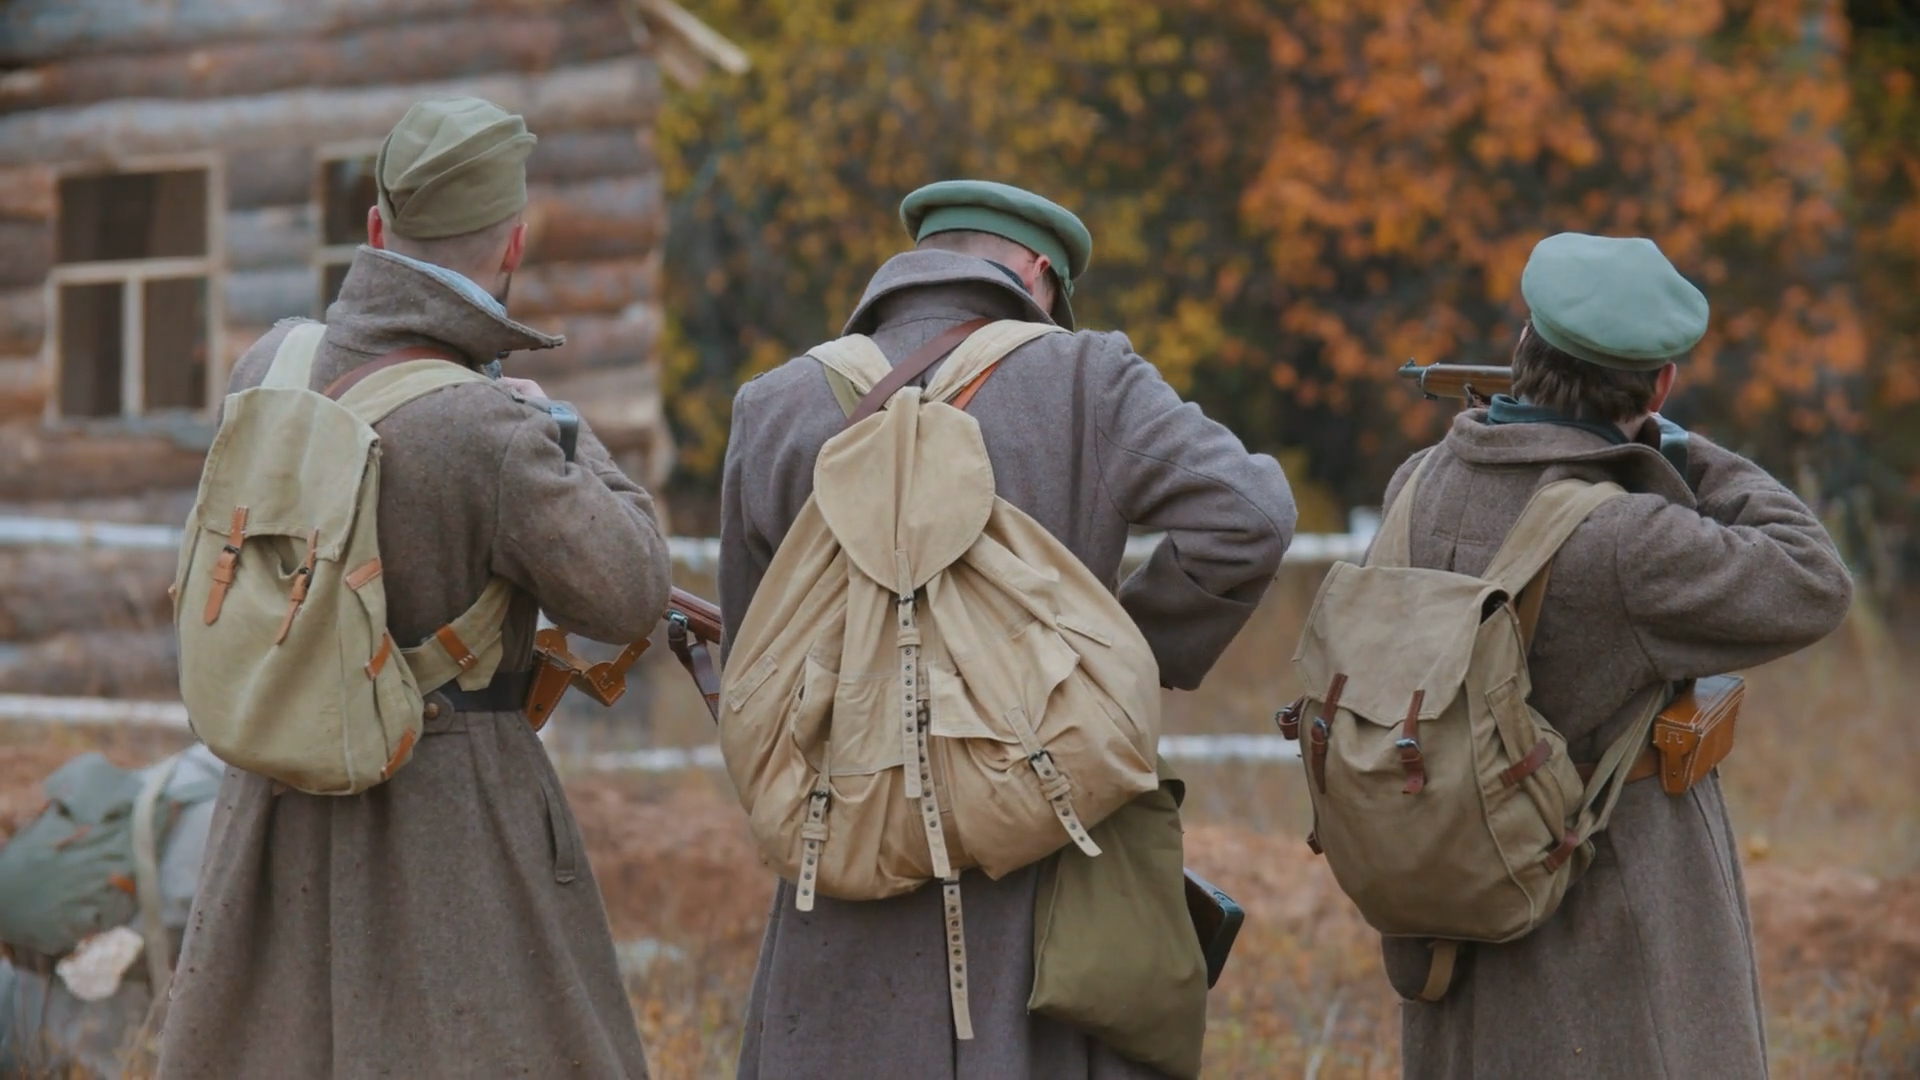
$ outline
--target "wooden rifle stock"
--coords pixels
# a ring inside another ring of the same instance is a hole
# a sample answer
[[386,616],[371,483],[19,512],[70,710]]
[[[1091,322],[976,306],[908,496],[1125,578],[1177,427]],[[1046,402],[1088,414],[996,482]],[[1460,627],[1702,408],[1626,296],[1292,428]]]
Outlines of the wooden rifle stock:
[[722,636],[722,613],[718,607],[703,599],[676,587],[671,590],[667,618],[669,648],[694,680],[713,720],[717,723],[719,718],[720,681],[709,646],[718,646]]
[[1410,380],[1428,399],[1449,398],[1463,401],[1469,406],[1485,406],[1494,395],[1511,393],[1513,376],[1511,367],[1434,363],[1422,366],[1410,360],[1398,372],[1400,377]]
[[701,640],[711,644],[719,644],[723,633],[722,612],[717,606],[690,592],[675,587],[671,589],[668,619],[678,614],[685,619],[690,633]]

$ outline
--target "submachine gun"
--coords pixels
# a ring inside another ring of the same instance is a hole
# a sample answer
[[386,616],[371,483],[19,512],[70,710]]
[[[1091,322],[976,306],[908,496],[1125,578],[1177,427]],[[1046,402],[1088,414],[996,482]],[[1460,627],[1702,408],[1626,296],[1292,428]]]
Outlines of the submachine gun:
[[[615,659],[598,663],[589,663],[569,651],[566,632],[552,626],[536,633],[535,666],[525,709],[526,718],[536,731],[544,727],[568,688],[577,688],[604,706],[611,706],[625,694],[627,669],[651,646],[649,638],[632,642]],[[719,678],[710,650],[719,644],[722,635],[720,610],[706,600],[678,588],[672,588],[666,621],[667,645],[698,686],[711,717],[718,720]]]

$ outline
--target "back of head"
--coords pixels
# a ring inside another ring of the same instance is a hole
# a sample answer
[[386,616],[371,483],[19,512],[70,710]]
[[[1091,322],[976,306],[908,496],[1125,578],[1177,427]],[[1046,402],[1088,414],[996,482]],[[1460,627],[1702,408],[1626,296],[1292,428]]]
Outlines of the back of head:
[[479,98],[457,98],[417,103],[396,125],[383,145],[376,164],[377,208],[389,238],[388,246],[399,253],[462,271],[485,259],[503,242],[527,203],[525,163],[537,141],[521,118]]
[[1514,356],[1514,391],[1528,401],[1575,418],[1604,422],[1625,422],[1645,414],[1655,394],[1660,370],[1692,348],[1705,333],[1708,317],[1707,298],[1675,269],[1652,240],[1562,233],[1541,240],[1530,255],[1520,285],[1532,318]]
[[901,222],[919,247],[933,247],[1005,262],[1009,253],[1045,256],[1052,271],[1055,290],[1051,314],[1057,323],[1071,330],[1075,324],[1070,301],[1076,280],[1085,272],[1093,251],[1090,233],[1076,215],[1048,199],[1016,187],[988,181],[950,180],[925,185],[906,196],[900,207]]

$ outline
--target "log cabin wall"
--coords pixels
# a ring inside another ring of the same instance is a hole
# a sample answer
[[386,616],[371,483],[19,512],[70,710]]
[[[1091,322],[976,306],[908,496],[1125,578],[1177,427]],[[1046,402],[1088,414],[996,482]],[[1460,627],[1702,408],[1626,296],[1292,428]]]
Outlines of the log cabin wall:
[[[538,379],[554,397],[573,401],[631,474],[657,489],[672,462],[655,366],[665,205],[651,138],[665,74],[689,82],[710,67],[743,70],[744,56],[668,0],[42,0],[11,0],[0,8],[0,419],[0,502],[105,496],[194,484],[228,366],[278,318],[319,315],[363,229],[369,158],[392,123],[417,100],[472,93],[524,114],[540,141],[529,163],[529,255],[512,283],[513,316],[569,339],[562,349],[507,358],[507,373]],[[120,263],[75,265],[62,247],[87,177],[179,169],[205,171],[207,249],[159,268],[206,279],[121,282]],[[72,353],[99,338],[103,365],[148,346],[142,369],[76,407],[90,375],[63,363],[63,328]],[[191,393],[198,408],[142,407]],[[180,332],[197,317],[211,324],[200,334]],[[98,312],[78,306],[100,289]]]

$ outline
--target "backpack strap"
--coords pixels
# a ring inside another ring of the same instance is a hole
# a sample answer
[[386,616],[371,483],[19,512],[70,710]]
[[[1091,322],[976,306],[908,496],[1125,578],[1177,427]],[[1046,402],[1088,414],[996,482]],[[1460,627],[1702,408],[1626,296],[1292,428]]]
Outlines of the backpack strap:
[[1436,450],[1430,450],[1421,460],[1389,507],[1365,561],[1366,566],[1405,567],[1410,565],[1412,507],[1416,491]]
[[326,328],[324,323],[303,322],[293,328],[282,340],[276,351],[261,385],[266,388],[309,389],[312,365]]
[[[861,411],[865,401],[886,391],[885,399],[944,357],[948,362],[925,396],[964,410],[999,362],[1020,346],[1045,334],[1068,332],[1056,325],[1008,320],[977,320],[955,327],[894,367],[886,368],[878,383],[868,376],[886,359],[868,337],[853,334],[817,347],[808,354],[822,363],[826,379],[843,413],[848,417],[847,427],[875,410]],[[947,344],[946,337],[962,338],[957,344]],[[863,396],[862,387],[873,387]],[[897,377],[899,385],[887,385]]]
[[417,357],[394,359],[394,353],[350,373],[329,389],[329,395],[367,424],[374,425],[400,407],[442,388],[460,383],[489,381],[485,376],[459,363],[436,357]]
[[[400,651],[422,694],[430,693],[455,680],[462,690],[476,690],[491,683],[503,656],[502,637],[513,586],[506,579],[495,576],[471,607],[417,646]],[[342,405],[367,424],[374,425],[402,406],[449,385],[488,381],[486,376],[461,364],[434,356],[421,356],[411,349],[402,350],[362,366],[328,389]]]
[[1611,482],[1595,483],[1569,479],[1548,484],[1534,493],[1481,577],[1500,586],[1510,597],[1518,596],[1555,556],[1574,531],[1601,505],[1626,493],[1624,488]]
[[848,416],[846,426],[850,427],[878,411],[894,394],[952,352],[977,331],[987,326],[992,320],[979,318],[954,326],[926,343],[895,366],[867,392]]
[[493,679],[503,656],[503,630],[512,591],[511,582],[495,575],[472,606],[415,647],[401,650],[400,656],[414,676],[419,690],[424,696],[456,680],[462,690],[476,690],[487,686]]
[[171,944],[162,920],[163,899],[159,882],[159,824],[155,820],[166,788],[180,760],[180,754],[173,754],[150,768],[133,804],[131,834],[140,933],[144,941],[153,1002],[165,1003],[171,976]]

